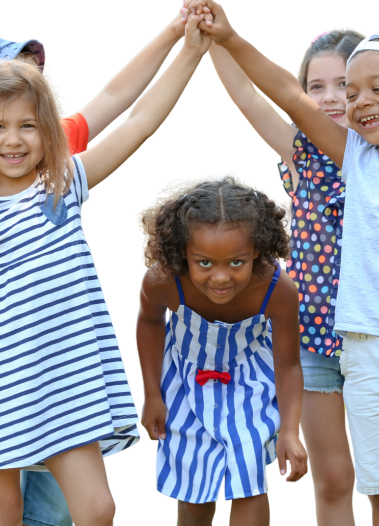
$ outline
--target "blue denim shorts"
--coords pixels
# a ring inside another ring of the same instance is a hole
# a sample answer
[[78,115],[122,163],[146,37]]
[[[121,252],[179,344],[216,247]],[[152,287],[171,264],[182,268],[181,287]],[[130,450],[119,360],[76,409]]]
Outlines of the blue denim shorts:
[[23,524],[27,526],[72,526],[72,521],[66,501],[62,492],[58,484],[54,478],[49,472],[21,471],[21,486],[24,502],[24,507]]
[[304,389],[308,391],[314,391],[328,393],[333,393],[335,392],[342,393],[344,382],[344,377],[341,373],[339,357],[327,357],[314,353],[300,347],[300,356],[304,379]]

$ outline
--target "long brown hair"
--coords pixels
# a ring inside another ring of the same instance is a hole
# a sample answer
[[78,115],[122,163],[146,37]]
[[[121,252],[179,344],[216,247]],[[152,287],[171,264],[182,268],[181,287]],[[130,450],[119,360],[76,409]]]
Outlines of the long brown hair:
[[309,64],[312,59],[317,55],[324,54],[333,54],[341,56],[344,59],[345,63],[358,44],[364,39],[364,36],[359,33],[352,30],[334,30],[317,39],[307,50],[301,64],[298,79],[304,91],[307,92],[307,80]]
[[42,137],[44,148],[44,154],[36,169],[44,179],[47,193],[55,192],[55,203],[57,203],[61,195],[67,192],[73,179],[73,169],[66,138],[61,124],[57,104],[53,92],[46,79],[35,66],[16,60],[0,62],[0,102],[9,102],[23,95],[27,95],[35,106],[37,117],[37,125]]

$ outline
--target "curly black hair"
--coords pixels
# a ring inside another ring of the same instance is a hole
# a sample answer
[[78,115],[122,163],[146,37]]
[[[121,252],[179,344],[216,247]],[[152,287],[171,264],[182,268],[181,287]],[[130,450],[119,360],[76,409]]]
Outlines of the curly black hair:
[[142,213],[142,221],[147,240],[145,251],[145,261],[148,268],[153,268],[163,277],[170,279],[177,275],[185,273],[189,268],[185,257],[186,246],[190,240],[192,232],[202,223],[215,225],[221,223],[243,223],[248,226],[251,241],[259,251],[259,255],[255,262],[254,271],[258,273],[268,266],[272,266],[277,258],[287,258],[289,250],[289,237],[285,230],[284,218],[287,212],[278,206],[264,194],[238,183],[233,177],[229,176],[221,180],[201,182],[158,202],[158,204]]

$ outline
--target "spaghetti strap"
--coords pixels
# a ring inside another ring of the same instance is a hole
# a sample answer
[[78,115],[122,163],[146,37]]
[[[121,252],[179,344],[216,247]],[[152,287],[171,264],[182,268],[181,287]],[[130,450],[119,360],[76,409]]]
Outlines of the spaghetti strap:
[[259,314],[264,314],[273,291],[278,281],[281,269],[281,268],[278,262],[276,262],[277,268],[272,278],[272,280],[268,289],[265,297],[262,304]]
[[185,305],[185,302],[184,295],[180,279],[178,276],[175,276],[175,280],[178,291],[180,302],[181,305]]

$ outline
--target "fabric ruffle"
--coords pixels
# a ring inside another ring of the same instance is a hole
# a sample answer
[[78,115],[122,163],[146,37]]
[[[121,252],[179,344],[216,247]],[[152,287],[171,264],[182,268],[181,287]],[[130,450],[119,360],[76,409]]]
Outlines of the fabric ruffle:
[[341,256],[343,218],[345,191],[341,170],[299,130],[294,140],[295,153],[292,160],[299,175],[299,183],[295,192],[291,172],[287,164],[282,161],[278,166],[285,191],[292,199],[293,214],[291,223],[292,231],[290,244],[291,255],[287,263],[287,271],[294,281],[299,291],[301,342],[302,346],[310,351],[329,356],[341,355],[342,338],[336,335],[333,329],[335,305],[338,290]]

